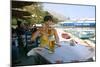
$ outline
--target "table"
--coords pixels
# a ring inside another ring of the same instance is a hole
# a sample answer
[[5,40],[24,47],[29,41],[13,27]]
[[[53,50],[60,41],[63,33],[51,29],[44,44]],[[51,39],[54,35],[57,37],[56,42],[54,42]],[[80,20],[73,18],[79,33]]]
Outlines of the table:
[[[87,59],[91,58],[95,56],[95,49],[90,47],[87,47],[83,45],[80,45],[70,46],[69,43],[67,43],[61,42],[61,47],[57,47],[55,48],[55,52],[51,54],[47,51],[49,50],[45,48],[41,48],[39,47],[35,48],[28,52],[28,56],[29,54],[32,55],[35,53],[39,55],[47,60],[51,63],[61,63],[74,62],[87,61]],[[33,54],[31,53],[34,52]]]

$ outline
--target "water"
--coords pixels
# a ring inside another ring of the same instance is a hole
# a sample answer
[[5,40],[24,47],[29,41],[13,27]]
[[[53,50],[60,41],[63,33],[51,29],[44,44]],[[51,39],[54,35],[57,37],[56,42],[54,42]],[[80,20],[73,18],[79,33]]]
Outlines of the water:
[[96,42],[95,37],[96,31],[95,27],[67,27],[59,26],[54,28],[62,29],[64,32],[68,32],[79,38],[83,40],[88,40],[94,43],[95,45]]

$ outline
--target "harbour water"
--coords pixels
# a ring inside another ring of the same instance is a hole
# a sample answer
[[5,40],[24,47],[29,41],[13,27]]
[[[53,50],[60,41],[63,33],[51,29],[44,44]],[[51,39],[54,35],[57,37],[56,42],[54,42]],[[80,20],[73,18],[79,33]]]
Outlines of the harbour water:
[[93,43],[96,44],[96,28],[94,27],[73,27],[75,26],[71,27],[63,26],[57,26],[59,27],[54,27],[62,30],[65,32],[71,33],[73,35],[83,40],[88,40]]

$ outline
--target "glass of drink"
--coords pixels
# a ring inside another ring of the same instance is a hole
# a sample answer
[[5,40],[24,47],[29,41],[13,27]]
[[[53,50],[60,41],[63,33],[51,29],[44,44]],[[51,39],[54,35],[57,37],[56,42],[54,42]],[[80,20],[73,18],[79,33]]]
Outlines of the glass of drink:
[[54,31],[50,28],[48,29],[48,33],[49,45],[49,52],[52,53],[54,52],[55,46],[55,38],[53,32]]

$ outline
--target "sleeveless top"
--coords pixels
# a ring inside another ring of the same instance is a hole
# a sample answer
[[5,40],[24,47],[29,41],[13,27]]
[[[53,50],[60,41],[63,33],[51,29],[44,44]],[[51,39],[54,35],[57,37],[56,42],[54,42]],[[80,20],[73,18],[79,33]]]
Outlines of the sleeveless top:
[[40,33],[41,33],[40,40],[40,46],[43,47],[47,46],[49,43],[48,37],[46,31],[45,30],[41,30]]

